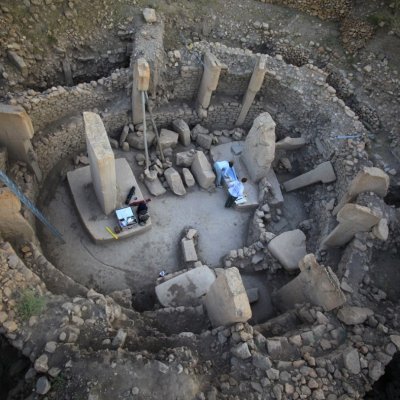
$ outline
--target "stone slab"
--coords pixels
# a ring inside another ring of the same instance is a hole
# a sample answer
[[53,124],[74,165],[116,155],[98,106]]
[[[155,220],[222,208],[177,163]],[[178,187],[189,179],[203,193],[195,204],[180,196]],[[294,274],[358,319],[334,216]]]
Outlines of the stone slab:
[[165,129],[161,129],[159,142],[162,149],[165,149],[171,147],[171,148],[175,148],[178,142],[179,138],[179,134],[173,131]]
[[191,167],[191,171],[200,187],[207,189],[211,188],[214,184],[216,178],[211,166],[207,158],[203,152],[199,151],[195,155]]
[[222,270],[220,268],[217,273],[217,278],[208,291],[204,299],[204,303],[209,317],[213,327],[224,326],[239,322],[246,322],[251,318],[252,313],[248,297],[241,277],[238,269],[234,267]]
[[164,175],[169,186],[172,192],[177,195],[182,196],[186,194],[186,190],[183,183],[182,179],[180,175],[174,168],[170,167],[164,171]]
[[213,162],[226,160],[227,161],[234,160],[234,167],[238,177],[240,179],[244,177],[248,178],[248,180],[244,185],[247,202],[242,204],[235,204],[234,207],[239,210],[254,209],[258,207],[258,184],[254,183],[250,178],[249,174],[245,165],[241,159],[240,154],[236,154],[239,143],[243,148],[244,142],[231,142],[215,146],[210,150],[210,154]]
[[179,133],[179,140],[182,145],[186,147],[186,146],[190,145],[191,141],[191,134],[190,129],[187,123],[182,119],[177,119],[172,122],[172,126],[175,132]]
[[[112,229],[116,226],[118,222],[114,213],[109,216],[105,216],[97,202],[91,179],[90,167],[86,166],[67,173],[67,178],[78,213],[85,228],[92,240],[96,243],[110,242],[116,240],[104,229],[108,226]],[[116,208],[126,207],[125,200],[132,186],[136,187],[135,197],[139,200],[144,199],[138,183],[126,159],[115,159],[116,172],[117,172],[116,178],[117,194]],[[127,238],[145,232],[151,228],[151,217],[144,226],[137,225],[131,229],[123,231],[117,235],[119,239]]]
[[271,253],[281,264],[288,272],[296,271],[299,267],[298,263],[306,254],[306,237],[302,231],[298,229],[295,230],[284,232],[271,240],[268,244],[268,249]]
[[182,173],[184,181],[184,182],[188,188],[193,187],[195,184],[195,180],[192,174],[189,169],[185,168],[182,169]]
[[155,290],[158,300],[164,307],[191,306],[201,305],[200,298],[205,295],[215,280],[215,274],[209,267],[205,266],[197,267],[170,279],[156,286]]
[[198,256],[197,255],[195,246],[194,241],[193,239],[187,239],[186,237],[181,240],[181,242],[183,257],[185,262],[194,262],[198,260]]

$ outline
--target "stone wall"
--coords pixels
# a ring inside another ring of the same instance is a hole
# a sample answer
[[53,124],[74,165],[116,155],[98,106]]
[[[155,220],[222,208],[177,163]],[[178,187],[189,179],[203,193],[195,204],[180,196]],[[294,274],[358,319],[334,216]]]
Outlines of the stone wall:
[[64,87],[60,86],[49,89],[41,93],[30,90],[19,94],[10,99],[10,104],[18,104],[24,107],[32,120],[35,132],[43,129],[52,123],[66,117],[80,112],[84,110],[95,108],[103,108],[109,102],[125,95],[124,90],[129,83],[130,69],[123,69],[121,70],[116,70],[111,76],[87,83],[83,83],[73,87]]
[[[346,156],[340,148],[344,142],[337,139],[336,135],[364,134],[364,128],[355,115],[336,94],[336,90],[326,83],[327,74],[310,64],[299,67],[286,64],[280,56],[267,57],[267,70],[262,87],[250,109],[243,127],[248,129],[257,115],[267,110],[277,123],[277,139],[287,136],[304,136],[310,145],[295,154],[304,171],[323,161],[332,159],[339,176],[337,189],[347,186],[347,181],[353,174],[353,167],[348,172],[344,170],[346,166],[341,160]],[[246,91],[257,56],[248,50],[232,49],[220,44],[195,43],[192,53],[181,51],[182,56],[173,66],[167,69],[163,96],[169,100],[154,108],[155,120],[160,127],[168,127],[175,118],[181,117],[192,126],[200,122],[211,130],[233,128],[240,111],[242,99]],[[113,137],[117,136],[124,125],[130,121],[130,106],[128,93],[123,91],[129,84],[130,71],[126,69],[117,71],[109,77],[90,84],[82,84],[72,88],[55,88],[40,94],[30,91],[13,98],[11,102],[23,105],[27,110],[36,129],[34,143],[41,167],[45,175],[57,161],[84,148],[82,121],[80,115],[82,111],[97,109],[102,115],[108,134]],[[202,120],[194,109],[193,101],[197,93],[202,74],[201,55],[208,49],[213,52],[224,65],[218,87],[212,98],[206,119]],[[48,127],[52,122],[55,127],[51,132]],[[334,156],[340,153],[337,163]],[[199,53],[198,57],[193,57],[193,52]],[[354,172],[359,167],[354,164]]]

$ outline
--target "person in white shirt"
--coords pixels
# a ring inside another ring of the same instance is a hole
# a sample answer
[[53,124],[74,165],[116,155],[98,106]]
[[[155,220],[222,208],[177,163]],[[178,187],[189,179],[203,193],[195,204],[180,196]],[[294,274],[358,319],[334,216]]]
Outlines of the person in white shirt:
[[230,182],[228,188],[228,198],[225,204],[225,208],[231,208],[234,203],[236,199],[242,196],[243,196],[244,191],[244,187],[243,183],[247,182],[247,178],[242,178],[241,182],[238,180]]
[[218,161],[214,163],[214,169],[217,175],[215,183],[217,187],[221,186],[222,182],[222,178],[225,178],[225,175],[229,172],[230,168],[234,174],[233,164],[234,166],[234,161]]

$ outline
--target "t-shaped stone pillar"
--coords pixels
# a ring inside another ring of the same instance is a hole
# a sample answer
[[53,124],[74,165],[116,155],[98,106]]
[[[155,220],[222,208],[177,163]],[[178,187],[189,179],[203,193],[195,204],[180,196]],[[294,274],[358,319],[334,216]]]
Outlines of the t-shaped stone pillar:
[[210,104],[212,93],[217,88],[222,67],[221,63],[214,55],[209,52],[207,52],[204,57],[204,69],[199,91],[197,99],[197,104],[203,109],[207,109]]
[[315,258],[314,254],[307,254],[299,263],[299,267],[301,272],[298,276],[280,289],[274,296],[274,301],[281,311],[289,310],[294,308],[296,304],[307,303],[323,307],[325,311],[329,311],[338,307],[344,304],[346,300],[345,296],[340,288],[340,284],[335,274],[329,267],[325,268],[319,265]]
[[379,223],[380,217],[374,214],[370,208],[356,204],[348,204],[344,205],[337,215],[337,219],[339,223],[330,234],[326,237],[322,243],[322,247],[339,247],[344,245],[350,241],[358,232],[366,232],[370,231],[372,227]]
[[103,122],[98,114],[90,112],[84,112],[83,115],[85,129],[87,148],[90,164],[91,176],[94,189],[99,203],[104,213],[107,215],[115,210],[117,197],[116,180],[115,160]]
[[22,161],[27,163],[33,171],[38,179],[41,180],[42,175],[36,159],[36,155],[31,143],[34,133],[31,119],[22,107],[2,104],[0,106],[0,146],[3,146],[7,148],[10,159]]
[[318,182],[327,183],[332,182],[336,180],[336,176],[332,166],[331,162],[327,161],[319,165],[312,170],[297,177],[283,183],[284,188],[287,192],[302,188]]
[[378,168],[374,167],[364,167],[356,176],[352,181],[349,187],[337,206],[333,211],[333,215],[336,215],[345,204],[353,201],[356,196],[361,193],[366,192],[373,192],[381,197],[385,197],[388,191],[390,180],[388,175],[382,170]]
[[132,116],[134,124],[138,124],[143,122],[143,116],[142,105],[141,92],[148,90],[150,82],[150,68],[148,62],[143,58],[139,58],[134,62],[133,67],[133,75],[132,98]]
[[264,80],[265,74],[267,70],[266,65],[266,55],[261,55],[257,61],[253,71],[252,77],[251,77],[248,88],[242,102],[242,106],[241,111],[238,117],[236,122],[236,126],[239,126],[243,124],[245,119],[252,104],[257,93],[260,89]]

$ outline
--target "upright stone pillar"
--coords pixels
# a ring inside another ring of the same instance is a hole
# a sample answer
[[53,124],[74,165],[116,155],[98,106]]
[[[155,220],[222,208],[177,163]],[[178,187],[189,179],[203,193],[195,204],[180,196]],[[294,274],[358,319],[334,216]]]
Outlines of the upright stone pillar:
[[31,142],[34,132],[31,119],[22,107],[2,104],[0,106],[0,146],[7,147],[9,158],[12,159],[26,162],[33,171],[38,179],[41,180],[42,175],[36,159],[36,154],[32,146]]
[[210,104],[212,93],[217,88],[222,67],[222,65],[218,59],[214,55],[209,52],[207,52],[204,57],[204,69],[199,91],[197,99],[197,103],[200,109],[206,110]]
[[236,122],[236,126],[239,126],[243,124],[245,119],[257,93],[261,88],[267,70],[266,65],[266,55],[261,55],[257,61],[253,71],[252,77],[251,77],[248,88],[245,95],[243,99],[241,111]]
[[150,68],[148,62],[143,58],[139,58],[134,62],[133,67],[133,75],[132,98],[132,118],[134,124],[138,124],[143,122],[143,115],[142,106],[141,91],[147,91],[149,87],[150,79]]
[[246,166],[252,181],[257,182],[266,177],[268,173],[275,156],[275,127],[276,125],[269,113],[266,112],[259,115],[254,121],[252,127],[247,136],[245,142],[241,157]]
[[296,304],[309,303],[323,307],[325,311],[329,311],[338,307],[345,303],[346,299],[340,287],[340,284],[336,276],[329,266],[326,268],[319,265],[315,258],[314,254],[307,254],[299,263],[301,273],[291,281],[280,289],[274,296],[274,301],[281,311],[289,310],[294,308]]
[[91,176],[94,189],[99,203],[104,213],[107,215],[115,210],[117,197],[116,180],[115,160],[103,122],[98,114],[90,112],[84,112],[83,115],[85,129],[87,148],[90,164]]

